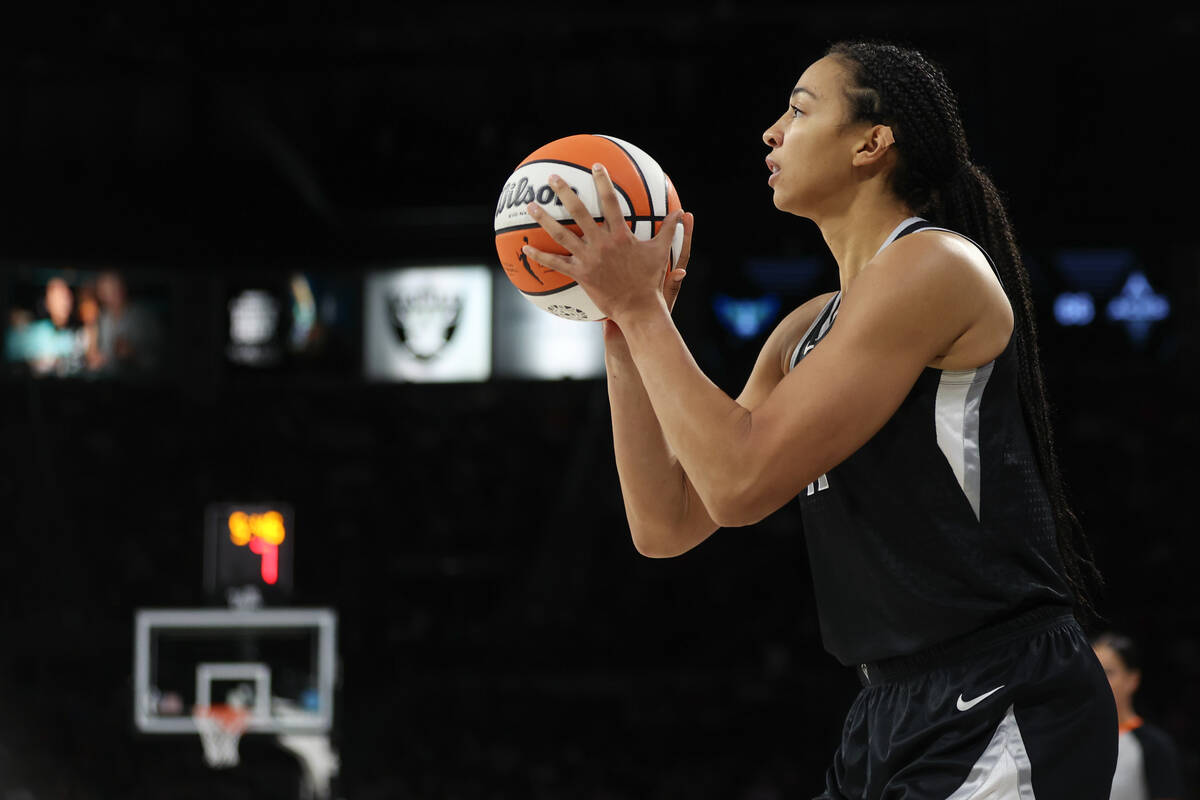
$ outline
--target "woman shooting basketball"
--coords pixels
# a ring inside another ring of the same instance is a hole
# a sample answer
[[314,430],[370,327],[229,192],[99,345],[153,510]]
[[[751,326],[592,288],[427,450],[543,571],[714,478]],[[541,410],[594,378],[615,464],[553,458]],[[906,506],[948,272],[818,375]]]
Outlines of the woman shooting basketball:
[[[764,133],[775,205],[817,223],[839,267],[840,291],[814,298],[789,314],[770,335],[740,396],[732,400],[702,374],[675,328],[661,287],[671,235],[683,223],[690,244],[692,219],[676,211],[653,242],[638,242],[623,224],[596,223],[563,183],[552,184],[582,230],[577,236],[532,206],[530,212],[570,256],[527,250],[529,256],[576,279],[604,313],[610,400],[620,481],[635,545],[648,556],[673,556],[696,546],[718,527],[752,524],[799,496],[825,647],[844,664],[854,667],[864,687],[851,708],[822,798],[1107,798],[1117,749],[1112,692],[1071,607],[1089,610],[1085,584],[1094,571],[1059,478],[1041,376],[1028,282],[1003,204],[992,182],[971,161],[954,98],[940,71],[917,52],[888,45],[841,42],[805,70],[790,95],[787,111]],[[622,216],[604,169],[594,174],[606,220]]]

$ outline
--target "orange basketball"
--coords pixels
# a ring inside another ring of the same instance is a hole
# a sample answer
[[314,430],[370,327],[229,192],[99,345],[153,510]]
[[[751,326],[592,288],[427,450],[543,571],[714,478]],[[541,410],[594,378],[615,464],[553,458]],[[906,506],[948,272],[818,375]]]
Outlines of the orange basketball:
[[[666,216],[681,207],[673,184],[657,162],[640,148],[611,136],[580,134],[558,139],[541,147],[522,160],[503,187],[495,212],[495,241],[500,261],[510,281],[527,299],[544,310],[570,320],[600,320],[606,318],[574,280],[526,256],[521,249],[526,243],[544,252],[567,254],[525,211],[529,203],[537,202],[552,216],[578,235],[580,227],[571,220],[547,180],[551,174],[557,174],[572,187],[597,221],[603,216],[592,175],[592,164],[599,162],[606,167],[617,192],[625,222],[639,239],[648,240],[658,233]],[[676,227],[667,270],[673,269],[683,247],[683,225]]]

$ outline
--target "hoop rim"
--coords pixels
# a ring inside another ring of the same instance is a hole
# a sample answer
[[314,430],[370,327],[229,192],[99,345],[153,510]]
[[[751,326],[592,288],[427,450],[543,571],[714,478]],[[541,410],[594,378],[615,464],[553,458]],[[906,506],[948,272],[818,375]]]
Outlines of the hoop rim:
[[248,707],[240,707],[225,703],[217,703],[206,706],[202,705],[193,705],[192,716],[199,726],[201,720],[211,720],[228,733],[240,735],[248,728],[252,709]]

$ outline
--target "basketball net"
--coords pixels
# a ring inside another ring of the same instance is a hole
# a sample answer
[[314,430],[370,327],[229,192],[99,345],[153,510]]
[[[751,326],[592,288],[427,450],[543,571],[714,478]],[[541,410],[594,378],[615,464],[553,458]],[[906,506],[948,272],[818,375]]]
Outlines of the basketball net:
[[206,761],[213,768],[224,768],[236,766],[239,762],[238,746],[241,737],[247,728],[249,720],[249,709],[222,704],[216,704],[209,706],[194,706],[193,717],[200,736]]

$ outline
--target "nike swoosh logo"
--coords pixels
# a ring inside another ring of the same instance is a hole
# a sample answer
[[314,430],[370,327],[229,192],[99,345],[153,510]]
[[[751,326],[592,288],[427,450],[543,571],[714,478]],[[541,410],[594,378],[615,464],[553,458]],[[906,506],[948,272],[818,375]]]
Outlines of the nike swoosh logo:
[[1005,685],[1001,685],[969,701],[964,701],[961,692],[957,700],[957,709],[960,711],[967,711],[988,697],[1002,689]]

